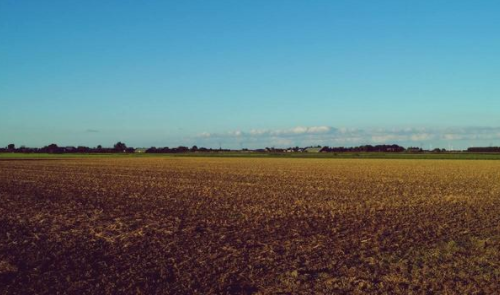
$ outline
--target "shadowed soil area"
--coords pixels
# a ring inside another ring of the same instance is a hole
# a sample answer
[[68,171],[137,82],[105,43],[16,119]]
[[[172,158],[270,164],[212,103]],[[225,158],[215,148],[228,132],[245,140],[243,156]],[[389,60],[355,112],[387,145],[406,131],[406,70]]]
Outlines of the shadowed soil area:
[[333,294],[420,294],[427,293],[470,294],[491,294],[500,289],[500,161],[425,160],[210,158],[122,158],[116,157],[26,161],[0,160],[0,294]]

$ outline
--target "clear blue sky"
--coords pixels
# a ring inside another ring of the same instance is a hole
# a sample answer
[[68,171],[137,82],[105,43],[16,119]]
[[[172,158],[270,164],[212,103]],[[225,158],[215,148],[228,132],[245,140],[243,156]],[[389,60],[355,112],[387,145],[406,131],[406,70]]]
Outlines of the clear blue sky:
[[388,142],[415,145],[463,146],[485,144],[500,145],[500,1],[354,1],[233,0],[229,1],[40,1],[0,0],[0,147],[11,143],[40,146],[55,142],[61,145],[111,145],[119,139],[133,146],[222,145],[229,147],[320,143],[335,145]]

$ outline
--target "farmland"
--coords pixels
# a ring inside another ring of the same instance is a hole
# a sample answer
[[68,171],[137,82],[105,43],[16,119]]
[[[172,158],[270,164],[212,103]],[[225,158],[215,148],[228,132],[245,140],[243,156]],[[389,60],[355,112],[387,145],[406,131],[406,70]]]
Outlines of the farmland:
[[500,290],[500,161],[385,159],[330,159],[166,157],[89,157],[83,158],[0,159],[0,294],[83,294],[330,294],[409,294],[436,293],[459,294],[491,294]]

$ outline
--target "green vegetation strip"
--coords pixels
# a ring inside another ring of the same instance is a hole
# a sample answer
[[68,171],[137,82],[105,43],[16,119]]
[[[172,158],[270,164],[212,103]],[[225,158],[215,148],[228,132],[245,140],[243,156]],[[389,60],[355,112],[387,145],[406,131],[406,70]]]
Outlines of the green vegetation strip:
[[103,154],[44,154],[0,153],[0,159],[47,159],[70,158],[89,158],[138,157],[230,157],[253,158],[314,158],[337,159],[354,159],[358,158],[363,159],[440,159],[473,160],[500,160],[500,154],[492,153],[442,153],[438,154],[430,153],[417,153],[413,154],[409,153],[253,153],[231,152],[215,152],[207,153],[197,152],[195,153],[182,153],[160,154],[151,153],[145,154],[127,154],[123,153]]

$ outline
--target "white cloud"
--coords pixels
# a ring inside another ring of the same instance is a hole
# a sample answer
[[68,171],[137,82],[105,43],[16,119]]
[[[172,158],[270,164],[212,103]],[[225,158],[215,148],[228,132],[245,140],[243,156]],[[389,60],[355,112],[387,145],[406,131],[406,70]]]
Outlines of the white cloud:
[[401,139],[400,136],[393,134],[383,134],[381,135],[376,135],[371,137],[371,141],[375,143],[384,143],[389,142],[396,141]]
[[418,133],[410,136],[410,140],[415,141],[426,141],[431,140],[435,137],[431,134],[427,133]]
[[291,131],[292,133],[297,134],[302,134],[307,132],[308,128],[306,127],[296,127],[297,128],[293,128]]
[[[456,134],[448,133],[442,136],[443,139],[448,140],[458,140],[463,139],[463,135],[459,134]],[[472,138],[470,139],[475,139],[476,135],[474,135],[470,137]]]
[[330,132],[332,128],[327,126],[315,126],[317,127],[312,127],[308,128],[308,133],[326,133]]

